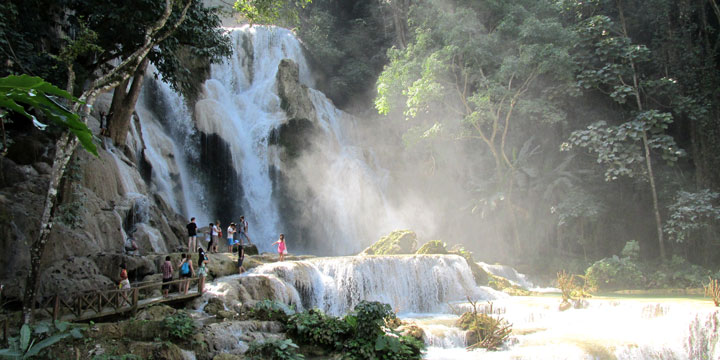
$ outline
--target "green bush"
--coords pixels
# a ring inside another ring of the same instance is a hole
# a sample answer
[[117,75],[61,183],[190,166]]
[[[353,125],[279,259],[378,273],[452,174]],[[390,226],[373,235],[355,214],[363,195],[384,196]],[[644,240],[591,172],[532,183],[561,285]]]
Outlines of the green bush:
[[300,360],[305,359],[303,355],[298,353],[298,347],[292,340],[288,339],[281,340],[277,339],[267,340],[263,342],[254,342],[250,343],[249,348],[245,355],[252,360]]
[[344,342],[350,333],[351,327],[346,321],[335,317],[326,315],[321,311],[317,309],[313,309],[305,312],[295,314],[289,317],[286,327],[288,334],[297,341],[308,344],[315,344],[327,349],[336,350],[341,350]]
[[692,264],[680,256],[673,255],[672,259],[661,264],[648,276],[649,280],[649,286],[657,288],[683,288],[694,287],[698,288],[703,286],[712,272],[705,269],[700,266]]
[[195,325],[192,319],[185,313],[178,313],[177,315],[169,316],[164,319],[163,322],[164,327],[168,330],[169,334],[174,338],[182,340],[188,339],[195,331]]
[[347,315],[342,319],[327,315],[316,309],[310,310],[289,316],[286,326],[288,334],[297,341],[305,344],[318,346],[331,352],[342,352],[343,359],[356,360],[376,359],[401,360],[421,359],[425,346],[423,342],[409,336],[402,336],[389,328],[388,323],[396,321],[396,317],[390,306],[379,302],[373,302],[363,301],[355,307],[353,313]]
[[641,271],[636,263],[627,258],[621,258],[614,256],[610,258],[605,258],[596,262],[586,270],[586,278],[590,286],[600,290],[635,289],[643,287],[646,283],[646,278]]
[[52,323],[39,322],[31,327],[27,324],[23,324],[21,328],[19,337],[10,337],[8,340],[9,347],[0,350],[0,357],[4,358],[23,359],[29,359],[40,355],[50,347],[66,338],[71,336],[76,339],[83,338],[82,329],[69,323],[56,321]]
[[280,302],[265,299],[256,303],[249,315],[252,319],[267,321],[279,321],[285,323],[291,315],[295,314],[295,310],[294,310],[285,304]]

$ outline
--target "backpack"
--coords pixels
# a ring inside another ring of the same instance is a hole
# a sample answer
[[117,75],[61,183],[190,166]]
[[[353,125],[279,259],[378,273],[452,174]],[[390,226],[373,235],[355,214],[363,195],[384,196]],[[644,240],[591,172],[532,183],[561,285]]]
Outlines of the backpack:
[[190,272],[189,267],[189,265],[187,261],[184,261],[181,267],[180,273],[184,275],[189,273]]

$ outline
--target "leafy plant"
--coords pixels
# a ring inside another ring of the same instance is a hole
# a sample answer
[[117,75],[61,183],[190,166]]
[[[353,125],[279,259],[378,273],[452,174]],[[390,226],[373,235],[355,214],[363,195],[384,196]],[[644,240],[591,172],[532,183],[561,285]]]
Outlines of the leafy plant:
[[641,287],[646,283],[646,278],[636,263],[630,259],[614,256],[609,258],[605,258],[596,262],[586,270],[586,277],[588,282],[592,287],[605,290],[622,289],[629,289]]
[[256,303],[250,312],[249,316],[254,319],[269,321],[277,321],[286,322],[289,316],[296,314],[294,310],[283,303],[266,299]]
[[[78,102],[76,98],[69,93],[47,82],[40,78],[27,75],[12,75],[0,79],[0,110],[7,110],[15,112],[28,118],[38,129],[45,129],[47,125],[28,112],[25,107],[29,106],[40,111],[55,124],[73,133],[79,140],[81,145],[88,151],[97,156],[97,149],[92,140],[92,134],[89,128],[80,119],[79,115],[66,108],[60,101],[62,99],[73,102]],[[0,111],[0,117],[4,123],[6,115],[4,111]]]
[[667,207],[670,213],[663,230],[669,237],[677,242],[684,242],[688,235],[693,231],[701,229],[709,226],[715,221],[720,220],[720,206],[716,204],[720,198],[720,194],[706,189],[695,193],[691,192],[679,191],[676,196],[674,203]]
[[483,307],[483,311],[479,313],[477,302],[468,299],[473,309],[465,313],[457,320],[456,325],[464,330],[473,332],[468,349],[484,348],[490,350],[495,350],[505,342],[509,337],[512,331],[512,326],[507,321],[500,317],[492,317],[492,304],[490,301],[489,306]]
[[178,314],[171,316],[166,317],[163,322],[164,326],[169,332],[172,337],[183,340],[187,338],[194,333],[195,325],[192,319],[185,313],[178,313]]
[[321,310],[316,309],[312,309],[305,312],[294,314],[289,317],[286,327],[288,333],[295,339],[304,343],[315,344],[325,348],[336,350],[342,349],[343,344],[350,333],[351,325],[347,322],[341,319],[324,314]]
[[80,327],[74,327],[68,322],[56,322],[52,324],[42,322],[32,326],[24,323],[21,328],[19,337],[11,337],[9,340],[9,348],[0,350],[0,357],[15,359],[29,359],[38,356],[46,349],[64,339],[71,336],[78,339],[83,337]]
[[705,292],[705,296],[711,297],[716,307],[720,307],[720,287],[718,279],[709,278],[709,283],[706,285],[704,285]]
[[298,347],[292,340],[288,339],[281,340],[277,339],[273,339],[271,340],[267,340],[263,342],[254,342],[250,343],[249,348],[245,355],[252,360],[300,360],[305,359],[303,355],[298,353]]

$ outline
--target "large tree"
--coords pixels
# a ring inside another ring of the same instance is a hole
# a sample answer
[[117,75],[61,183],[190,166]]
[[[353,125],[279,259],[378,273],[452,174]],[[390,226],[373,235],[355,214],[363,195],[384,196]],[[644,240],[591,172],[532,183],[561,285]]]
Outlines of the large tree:
[[562,95],[572,95],[570,47],[573,35],[562,27],[547,1],[514,1],[504,4],[489,2],[474,3],[430,1],[411,6],[410,33],[415,33],[405,48],[394,48],[389,51],[390,61],[378,80],[377,110],[382,114],[409,122],[404,138],[408,144],[423,144],[414,148],[425,153],[429,164],[435,165],[436,139],[452,139],[475,143],[490,154],[494,176],[490,180],[477,178],[477,182],[487,184],[477,189],[480,194],[476,208],[490,202],[497,213],[495,222],[506,222],[510,231],[497,233],[502,237],[509,236],[517,253],[525,252],[518,227],[518,212],[524,212],[514,193],[519,164],[521,149],[531,150],[531,134],[521,130],[528,125],[558,123],[566,118],[557,100]]

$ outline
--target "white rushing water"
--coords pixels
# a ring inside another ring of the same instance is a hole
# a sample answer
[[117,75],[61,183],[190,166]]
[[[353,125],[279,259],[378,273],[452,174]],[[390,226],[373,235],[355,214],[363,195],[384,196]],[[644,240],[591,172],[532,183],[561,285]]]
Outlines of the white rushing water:
[[403,313],[425,313],[449,311],[447,304],[463,300],[469,296],[476,299],[493,299],[508,296],[486,287],[478,287],[465,260],[458,256],[416,255],[414,256],[378,256],[322,258],[302,261],[265,264],[253,270],[251,276],[264,276],[278,280],[285,287],[291,290],[293,301],[303,308],[318,308],[329,314],[340,315],[347,313],[362,300],[377,301],[390,304],[395,311]]
[[147,70],[146,79],[136,106],[136,113],[139,119],[140,129],[132,126],[133,138],[143,140],[135,145],[137,150],[152,167],[151,181],[155,191],[177,212],[187,218],[196,217],[199,224],[209,223],[209,215],[202,205],[205,191],[192,174],[188,164],[189,157],[197,157],[196,148],[192,142],[191,137],[195,132],[193,121],[183,97],[172,89],[161,78],[155,79],[155,68],[151,64]]
[[281,60],[289,58],[299,63],[301,79],[308,81],[309,71],[302,55],[302,49],[296,38],[287,29],[257,26],[237,29],[230,32],[235,54],[225,63],[212,65],[211,78],[205,82],[203,94],[195,106],[198,129],[204,133],[217,135],[229,145],[233,168],[239,174],[249,209],[244,215],[252,227],[251,233],[253,238],[266,240],[258,243],[262,250],[269,250],[266,241],[277,237],[279,225],[278,207],[273,198],[272,183],[269,172],[268,139],[270,132],[286,120],[286,115],[280,107],[280,100],[276,93],[276,73]]
[[[422,328],[428,349],[424,358],[432,360],[497,359],[597,359],[720,360],[720,312],[709,300],[696,298],[597,297],[584,300],[581,306],[564,311],[559,310],[561,299],[558,295],[511,297],[488,288],[476,286],[466,262],[458,256],[428,255],[402,256],[367,256],[320,258],[309,260],[264,264],[242,275],[227,276],[207,286],[211,295],[223,298],[226,303],[237,304],[243,293],[271,294],[271,298],[302,309],[318,308],[327,313],[340,316],[348,313],[361,300],[379,301],[390,304],[401,319],[411,322]],[[511,324],[513,332],[508,342],[496,351],[477,350],[466,351],[465,332],[454,326],[459,314],[472,308],[465,300],[467,296],[478,302],[481,311],[490,307],[488,302],[492,302],[492,316],[501,317]]]

